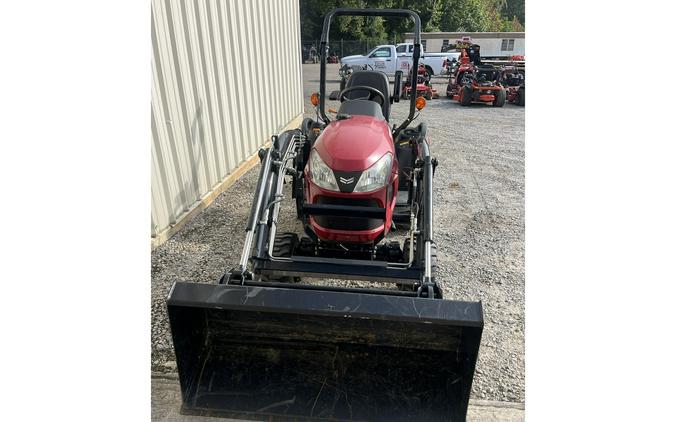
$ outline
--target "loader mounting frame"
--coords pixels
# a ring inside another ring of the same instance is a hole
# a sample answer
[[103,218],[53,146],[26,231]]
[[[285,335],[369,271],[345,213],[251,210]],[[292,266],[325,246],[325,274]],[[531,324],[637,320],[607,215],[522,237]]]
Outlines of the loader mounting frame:
[[[298,172],[293,168],[292,161],[301,152],[307,137],[300,130],[285,132],[279,137],[275,136],[269,149],[259,151],[262,161],[257,185],[246,228],[246,237],[238,266],[223,276],[220,283],[244,285],[261,282],[261,276],[276,277],[313,277],[349,279],[379,282],[387,282],[411,286],[417,296],[442,299],[442,293],[432,273],[431,252],[433,241],[433,175],[436,162],[431,156],[429,146],[426,140],[426,124],[420,123],[419,128],[419,148],[421,155],[417,163],[422,186],[421,244],[417,262],[424,262],[423,266],[414,265],[410,262],[391,262],[372,260],[330,258],[320,256],[306,256],[276,257],[272,255],[276,235],[285,176]],[[385,209],[344,205],[314,205],[304,204],[302,210],[305,215],[338,215],[356,218],[383,218]],[[307,285],[294,283],[284,286],[288,288],[307,289]],[[409,296],[411,292],[393,291],[393,295]],[[405,220],[407,216],[398,216],[398,220]],[[352,291],[370,290],[367,287]]]

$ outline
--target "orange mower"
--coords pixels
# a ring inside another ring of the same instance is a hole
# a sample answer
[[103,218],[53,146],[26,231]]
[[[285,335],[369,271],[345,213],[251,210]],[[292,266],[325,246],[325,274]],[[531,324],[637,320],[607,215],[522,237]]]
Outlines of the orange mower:
[[511,59],[511,63],[502,67],[500,79],[501,83],[506,89],[506,99],[509,103],[516,104],[521,106],[525,106],[525,81],[524,56],[513,56]]
[[490,103],[496,107],[502,107],[506,99],[506,91],[499,81],[500,77],[499,69],[491,65],[482,65],[480,58],[480,46],[465,40],[457,42],[455,46],[461,53],[459,65],[452,70],[446,92],[448,97],[457,101],[463,106],[467,106],[473,103]]
[[[421,96],[428,100],[439,97],[437,90],[433,88],[430,79],[431,79],[426,67],[422,63],[418,67],[417,77],[416,92],[417,97]],[[405,100],[409,99],[411,94],[412,88],[411,82],[412,76],[412,68],[407,77],[400,97]]]

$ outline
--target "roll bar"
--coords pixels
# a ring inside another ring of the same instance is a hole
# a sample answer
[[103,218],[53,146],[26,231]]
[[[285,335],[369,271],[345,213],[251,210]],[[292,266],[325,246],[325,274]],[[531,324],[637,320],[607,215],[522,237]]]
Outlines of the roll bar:
[[[336,8],[329,12],[324,19],[319,51],[320,63],[320,81],[319,104],[319,113],[323,121],[327,124],[330,120],[325,112],[325,106],[326,64],[328,53],[327,47],[331,22],[334,16],[382,16],[409,17],[414,19],[414,28],[412,77],[411,81],[416,81],[418,69],[420,53],[421,27],[421,21],[418,15],[413,11],[401,9],[378,9]],[[408,126],[415,116],[416,84],[412,83],[411,87],[409,115],[406,119],[400,126],[396,128],[395,135]]]

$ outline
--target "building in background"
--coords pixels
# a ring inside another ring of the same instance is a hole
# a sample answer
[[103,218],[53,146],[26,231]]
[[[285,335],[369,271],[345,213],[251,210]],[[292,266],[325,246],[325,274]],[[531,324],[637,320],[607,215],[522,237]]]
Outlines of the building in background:
[[[421,34],[424,51],[435,52],[443,51],[444,47],[454,43],[464,37],[470,37],[474,43],[480,45],[481,56],[485,58],[506,58],[516,55],[525,55],[525,32],[425,32]],[[412,42],[413,37],[413,33],[405,33],[406,42]]]
[[152,0],[152,93],[151,108],[152,150],[151,188],[152,244],[157,246],[172,235],[185,222],[208,204],[242,174],[256,163],[255,152],[274,135],[289,126],[299,126],[303,114],[299,5],[297,0],[236,0],[222,1],[216,0],[189,2],[178,0]]

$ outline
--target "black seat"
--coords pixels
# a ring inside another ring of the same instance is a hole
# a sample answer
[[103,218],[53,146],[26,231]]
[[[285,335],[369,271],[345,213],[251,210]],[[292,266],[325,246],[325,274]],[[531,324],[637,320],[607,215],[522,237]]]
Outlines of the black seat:
[[499,74],[498,69],[492,66],[476,66],[477,74],[477,79],[483,79],[488,82],[495,81],[499,80]]
[[[372,101],[355,99],[343,102],[338,110],[338,114],[357,115],[362,115],[371,116],[382,120],[386,120],[381,107],[378,102]],[[352,94],[350,92],[346,95]]]
[[[353,86],[365,85],[376,89],[383,93],[385,97],[383,105],[381,98],[376,96],[371,102],[376,102],[381,108],[383,117],[388,121],[389,117],[390,105],[389,80],[386,74],[380,71],[367,70],[354,71],[348,80],[345,88],[349,88]],[[345,102],[343,105],[356,99],[367,97],[371,92],[364,90],[356,90],[346,94],[346,98],[350,100]],[[350,113],[346,111],[344,112],[348,114],[360,114],[355,112]]]

